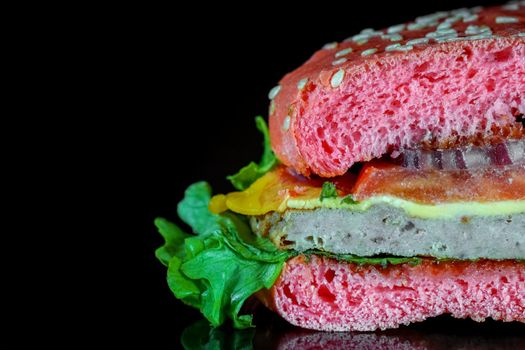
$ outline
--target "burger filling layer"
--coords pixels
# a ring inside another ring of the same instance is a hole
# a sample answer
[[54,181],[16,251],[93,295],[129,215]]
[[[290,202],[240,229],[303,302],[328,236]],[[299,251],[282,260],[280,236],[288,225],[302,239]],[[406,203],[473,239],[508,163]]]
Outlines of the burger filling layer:
[[389,255],[410,257],[417,256],[458,259],[525,259],[525,141],[514,140],[503,144],[435,151],[406,151],[395,159],[369,161],[357,172],[349,172],[343,176],[329,179],[305,178],[284,167],[278,167],[259,179],[244,191],[213,197],[210,206],[211,211],[220,212],[228,209],[251,217],[250,222],[255,234],[269,237],[277,247],[303,252],[314,249],[339,254],[351,254],[359,256]]
[[359,256],[372,256],[384,254],[410,257],[415,256],[429,256],[439,258],[468,259],[525,259],[525,214],[494,215],[488,216],[460,216],[452,218],[427,219],[408,215],[401,209],[380,203],[365,211],[353,211],[346,209],[338,209],[320,208],[312,210],[288,210],[283,213],[274,212],[260,217],[252,217],[251,222],[252,230],[259,235],[268,237],[278,246],[284,249],[292,249],[300,252],[314,249],[323,250],[338,254],[351,254]]

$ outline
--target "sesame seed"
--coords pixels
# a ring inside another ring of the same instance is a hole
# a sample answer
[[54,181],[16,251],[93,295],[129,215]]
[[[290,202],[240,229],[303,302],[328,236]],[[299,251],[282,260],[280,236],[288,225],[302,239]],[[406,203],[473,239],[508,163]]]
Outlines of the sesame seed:
[[415,39],[409,40],[405,43],[408,45],[413,45],[424,44],[428,43],[430,39],[428,38],[417,38]]
[[269,115],[272,115],[274,113],[275,109],[275,104],[273,100],[272,100],[270,104],[269,113]]
[[361,33],[362,34],[367,34],[374,33],[374,29],[372,28],[366,28],[362,30]]
[[388,28],[387,31],[388,34],[393,34],[398,33],[404,30],[405,28],[405,24],[398,24],[400,25],[395,25]]
[[457,34],[457,31],[455,29],[451,28],[445,28],[443,29],[437,29],[436,32],[437,33],[440,35],[446,35],[453,34]]
[[476,14],[474,14],[463,18],[463,22],[470,22],[474,21],[478,19],[478,15]]
[[521,32],[516,35],[519,37],[525,37],[525,32]]
[[399,34],[394,34],[390,36],[390,41],[399,41],[403,40],[403,36]]
[[308,81],[308,78],[304,78],[298,81],[300,82],[297,83],[297,87],[300,91],[301,90],[304,88]]
[[282,128],[284,131],[288,131],[290,126],[291,118],[289,115],[287,115],[284,120],[283,123]]
[[513,17],[497,16],[495,20],[497,24],[515,23],[519,23],[519,19],[515,17]]
[[269,99],[272,100],[274,99],[281,89],[281,86],[279,85],[277,85],[269,91],[268,96]]
[[335,56],[336,58],[342,56],[346,55],[352,52],[353,51],[351,47],[338,51],[339,52],[335,53]]
[[428,33],[427,36],[428,37],[435,40],[435,41],[442,42],[448,39],[457,38],[459,34],[455,33],[448,33],[444,34],[440,33],[434,33],[436,32],[432,33]]
[[365,51],[361,52],[361,56],[366,56],[376,53],[378,51],[377,48],[370,48],[372,49],[363,50]]
[[362,39],[355,41],[358,45],[362,45],[368,42],[368,39]]
[[352,41],[357,42],[362,42],[362,41],[366,42],[371,38],[375,36],[379,36],[383,35],[383,32],[379,31],[375,31],[370,28],[368,28],[363,30],[360,34],[355,35],[352,37]]
[[421,23],[410,23],[412,24],[408,24],[407,28],[410,30],[418,30],[422,29],[426,27],[427,26]]
[[427,22],[420,22],[424,27],[425,28],[436,26],[438,25],[438,21],[436,19],[435,21]]
[[465,34],[469,35],[478,34],[480,31],[480,27],[474,25],[470,25],[466,28],[465,33]]
[[393,34],[384,34],[380,37],[385,40],[395,41],[399,41],[403,40],[403,36],[401,34],[395,33]]
[[435,40],[439,43],[445,42],[462,41],[468,40],[469,37],[445,37],[441,38],[436,38]]
[[392,44],[394,45],[390,45],[385,48],[386,51],[408,51],[413,49],[413,46],[411,45],[406,45],[396,44]]
[[431,32],[427,33],[426,36],[427,38],[438,39],[442,39],[452,37],[457,37],[457,33],[456,30],[452,29],[444,29],[439,31]]
[[481,33],[483,34],[474,35],[466,37],[464,38],[467,40],[475,40],[486,39],[496,37],[491,34],[493,33]]
[[437,27],[437,31],[451,28],[451,23],[447,22],[444,22],[440,23]]
[[330,42],[332,43],[328,43],[324,45],[322,49],[328,50],[331,49],[335,49],[338,45],[338,43],[336,42]]
[[335,65],[333,66],[338,65],[344,63],[347,61],[347,58],[343,58],[345,57],[341,58],[332,62],[332,65]]
[[492,30],[490,30],[490,28],[486,26],[479,27],[475,26],[468,26],[467,30],[465,32],[466,35],[483,35],[486,37],[490,37],[492,34]]
[[510,3],[503,6],[502,5],[502,9],[510,11],[514,11],[519,10],[519,5],[516,1],[516,3]]
[[413,49],[413,46],[411,45],[403,45],[395,49],[398,51],[409,51]]
[[356,42],[362,40],[368,40],[370,36],[367,34],[357,34],[352,37],[352,40]]
[[398,43],[390,45],[389,45],[385,47],[385,51],[391,51],[395,50],[402,45]]
[[336,73],[334,73],[330,81],[332,88],[335,88],[339,86],[342,82],[344,78],[345,72],[343,69],[339,69]]
[[435,38],[433,39],[439,42],[448,41],[457,41],[452,39],[458,39],[458,34],[449,34],[451,35],[447,35]]
[[485,33],[493,34],[492,33],[491,29],[487,26],[483,26],[469,25],[465,31],[465,34],[470,35],[475,35]]
[[447,23],[452,24],[458,21],[462,18],[464,17],[459,15],[454,15],[456,16],[449,17],[445,19],[444,23]]
[[381,31],[377,31],[370,28],[368,28],[362,31],[361,30],[361,34],[365,34],[369,36],[370,37],[376,36],[380,36],[384,33]]

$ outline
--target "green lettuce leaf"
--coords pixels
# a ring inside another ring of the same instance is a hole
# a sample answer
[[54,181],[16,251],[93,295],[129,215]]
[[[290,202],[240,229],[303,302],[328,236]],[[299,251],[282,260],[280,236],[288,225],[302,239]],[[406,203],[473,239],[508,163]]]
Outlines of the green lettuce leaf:
[[227,178],[237,190],[244,190],[250,186],[254,182],[273,168],[278,162],[276,157],[271,148],[270,142],[269,131],[266,122],[260,115],[255,118],[256,126],[263,135],[264,140],[263,145],[263,154],[259,163],[251,162],[238,171],[236,174],[228,176]]
[[252,315],[238,315],[245,300],[263,288],[270,288],[278,277],[286,260],[291,256],[289,252],[280,251],[267,239],[253,235],[244,217],[231,213],[216,215],[209,212],[208,205],[211,195],[211,188],[206,182],[200,182],[190,186],[186,191],[184,199],[179,203],[178,212],[182,220],[190,226],[195,235],[185,234],[180,228],[164,219],[157,219],[155,222],[166,242],[164,246],[157,250],[157,257],[164,263],[169,259],[168,284],[175,296],[187,304],[199,309],[214,327],[220,326],[228,318],[232,319],[234,327],[241,329],[252,326]]
[[202,303],[201,311],[214,327],[221,325],[227,316],[233,320],[234,327],[242,329],[252,326],[252,315],[239,315],[240,309],[246,299],[262,288],[270,288],[277,278],[284,264],[284,260],[276,263],[266,263],[258,261],[245,259],[229,248],[222,237],[217,239],[215,247],[205,250],[194,258],[184,263],[181,270],[183,274],[192,279],[204,281],[206,287],[201,296]]
[[170,261],[168,269],[168,278],[167,276],[168,285],[176,297],[181,300],[186,304],[196,308],[201,308],[201,291],[203,288],[203,282],[198,280],[193,280],[189,278],[181,272],[182,259],[176,256],[174,256]]
[[207,235],[212,232],[220,230],[220,216],[212,213],[208,209],[208,205],[211,198],[211,186],[207,183],[202,181],[190,185],[185,192],[184,199],[178,204],[177,211],[180,218],[191,227],[194,233],[200,235]]
[[175,256],[182,257],[184,252],[184,240],[191,236],[184,232],[176,225],[162,218],[157,218],[154,222],[159,232],[165,240],[165,244],[157,249],[155,253],[156,257],[165,265],[168,266],[171,259]]

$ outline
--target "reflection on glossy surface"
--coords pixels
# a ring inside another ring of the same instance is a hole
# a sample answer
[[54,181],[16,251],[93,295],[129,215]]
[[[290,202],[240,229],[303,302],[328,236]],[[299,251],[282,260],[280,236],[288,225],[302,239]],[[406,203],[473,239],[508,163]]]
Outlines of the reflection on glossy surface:
[[459,320],[446,316],[440,317],[407,327],[383,332],[366,333],[350,332],[333,333],[310,331],[291,326],[276,316],[267,312],[259,310],[256,316],[257,328],[241,331],[237,331],[227,327],[216,329],[210,328],[206,320],[198,321],[184,330],[180,341],[186,350],[209,349],[272,349],[285,350],[292,349],[320,349],[324,350],[337,349],[375,349],[398,350],[456,349],[471,350],[506,349],[518,350],[525,349],[525,324],[517,323],[506,323],[491,321],[480,323],[468,320]]
[[514,336],[501,338],[497,337],[475,336],[462,336],[438,333],[430,334],[405,329],[394,333],[364,333],[360,334],[352,333],[297,332],[288,334],[282,338],[277,347],[279,350],[290,349],[321,349],[325,350],[336,349],[389,349],[394,350],[401,349],[405,350],[428,349],[461,349],[465,350],[506,349],[525,349],[525,342],[523,337]]
[[226,329],[225,327],[217,328],[212,328],[207,320],[203,319],[191,325],[184,330],[181,336],[181,343],[186,350],[190,350],[207,349],[211,350],[218,349],[234,349],[238,350],[245,349],[253,349],[253,341],[255,333],[255,329],[239,330]]

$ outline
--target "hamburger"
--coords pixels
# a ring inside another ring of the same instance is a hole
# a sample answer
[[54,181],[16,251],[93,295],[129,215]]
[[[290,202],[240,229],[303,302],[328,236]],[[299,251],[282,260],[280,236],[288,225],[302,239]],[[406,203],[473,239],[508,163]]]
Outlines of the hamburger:
[[252,317],[241,308],[247,299],[256,297],[290,323],[305,328],[329,331],[369,331],[394,328],[443,314],[480,321],[487,319],[525,322],[525,5],[523,1],[496,7],[464,9],[439,12],[381,30],[367,29],[341,42],[327,44],[300,67],[287,75],[270,92],[269,129],[261,116],[255,122],[264,137],[264,153],[259,163],[251,163],[229,178],[237,191],[212,196],[210,185],[201,181],[190,186],[178,207],[179,217],[193,230],[190,234],[163,218],[155,221],[166,242],[155,254],[168,268],[168,283],[175,296],[188,305],[198,308],[213,326],[220,326],[228,317],[238,329],[252,326]]

